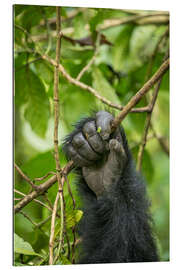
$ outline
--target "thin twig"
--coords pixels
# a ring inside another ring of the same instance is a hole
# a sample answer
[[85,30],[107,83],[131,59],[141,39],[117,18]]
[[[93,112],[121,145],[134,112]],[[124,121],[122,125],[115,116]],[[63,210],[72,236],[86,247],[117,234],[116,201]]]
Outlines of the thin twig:
[[117,128],[117,127],[122,121],[126,116],[128,113],[142,98],[151,88],[165,73],[168,70],[169,66],[169,57],[160,67],[157,71],[143,86],[130,100],[127,104],[115,119],[113,120],[112,127],[113,130]]
[[51,209],[53,209],[53,206],[46,193],[44,193],[43,196],[44,199],[48,204]]
[[[14,206],[15,215],[17,213],[29,203],[36,198],[45,192],[52,186],[56,183],[57,179],[56,175],[50,178],[45,182],[39,185],[38,188],[39,186],[38,190],[35,190],[28,194],[18,203]],[[62,169],[63,174],[67,175],[74,167],[74,165],[72,161],[71,161],[66,164],[66,166]],[[64,183],[65,182],[62,182],[62,186]]]
[[[56,174],[58,182],[59,193],[60,203],[60,208],[61,216],[60,214],[61,219],[60,226],[60,233],[59,246],[58,250],[60,254],[63,241],[64,223],[64,209],[63,190],[62,179],[60,174],[61,170],[60,163],[59,155],[58,142],[58,134],[59,114],[59,73],[58,64],[60,61],[61,38],[61,11],[60,7],[56,7],[56,30],[57,34],[56,51],[56,60],[55,60],[57,64],[55,67],[54,72],[54,157],[56,165]],[[49,263],[53,265],[53,253],[51,250],[50,256]],[[52,242],[50,248],[53,249]]]
[[163,33],[158,41],[154,50],[150,58],[148,65],[146,74],[145,79],[145,83],[148,80],[151,75],[153,64],[153,62],[161,44],[165,37],[166,38],[168,36],[169,32],[169,26],[168,26],[164,33]]
[[29,217],[30,216],[26,214],[26,213],[22,211],[18,212],[21,214],[27,219],[36,227],[37,227],[37,223],[36,223]]
[[83,66],[85,67],[81,70],[76,79],[77,80],[79,81],[83,75],[90,67],[94,62],[96,58],[99,51],[99,49],[100,35],[98,31],[96,45],[95,51],[93,56],[86,66]]
[[42,226],[51,219],[52,215],[49,215],[46,219],[36,224],[37,229],[38,228]]
[[[40,201],[36,199],[33,199],[33,201],[48,209],[48,210],[52,212],[52,209],[47,205]],[[15,189],[14,188],[14,192],[18,194],[23,196],[24,198],[24,199],[28,197],[29,194],[27,194],[27,195]],[[16,206],[15,204],[15,208],[16,210]],[[19,210],[18,213],[20,210],[19,208]]]
[[93,56],[86,66],[83,66],[85,67],[81,70],[76,79],[77,80],[79,81],[83,75],[90,67],[94,62],[96,58],[98,53],[98,49],[96,49],[94,55]]
[[45,179],[50,175],[55,175],[56,173],[52,171],[49,172],[45,175],[41,177],[37,178],[32,179],[35,181],[41,181]]
[[154,91],[154,94],[150,103],[151,110],[152,111],[148,113],[146,118],[144,132],[142,138],[142,140],[141,144],[139,148],[137,160],[137,171],[140,171],[142,166],[142,162],[144,150],[147,140],[148,131],[150,126],[151,119],[153,110],[157,97],[160,87],[162,79],[162,77],[161,77],[158,82]]
[[170,153],[168,140],[165,140],[165,138],[159,135],[158,135],[153,126],[151,122],[150,126],[151,124],[151,129],[155,137],[158,141],[160,145],[161,146],[163,151],[169,156],[169,152]]
[[[130,16],[126,16],[120,19],[117,19],[105,20],[103,25],[100,25],[99,30],[106,30],[112,27],[114,27],[125,24],[133,22],[139,24],[144,24],[146,23],[145,19],[147,19],[147,23],[148,22],[151,22],[151,20],[148,20],[150,18],[154,18],[155,20],[152,21],[157,21],[160,22],[157,19],[159,17],[164,18],[164,22],[168,23],[169,19],[168,13],[167,15],[165,15],[160,12],[161,13],[151,14],[147,14]],[[142,20],[144,20],[143,23],[142,22]],[[161,23],[161,20],[160,21]]]
[[[150,111],[148,113],[145,122],[144,132],[143,132],[141,144],[140,143],[137,159],[137,170],[140,171],[142,167],[142,165],[143,155],[147,140],[148,132],[151,125],[151,122],[152,114],[157,97],[160,87],[162,79],[162,77],[161,77],[157,84],[156,89],[155,87],[154,93],[148,106],[149,106]],[[160,38],[153,52],[150,60],[149,63],[146,76],[146,80],[148,79],[152,71],[153,63],[153,61],[159,49],[159,47],[164,38],[168,35],[169,31],[169,26],[164,33]],[[164,61],[168,58],[169,54],[169,49],[162,60]],[[146,102],[148,102],[148,98],[146,95],[145,100],[146,98]]]
[[30,65],[42,59],[41,55],[40,57],[38,57],[32,60],[27,62],[27,63],[23,65],[18,68],[16,68],[16,71],[18,71],[24,68],[25,68]]
[[57,192],[57,193],[53,209],[51,223],[51,230],[50,234],[49,247],[49,265],[52,265],[53,263],[53,256],[54,240],[55,224],[56,215],[58,203],[59,197],[59,192]]
[[22,177],[27,183],[31,185],[32,188],[37,189],[38,189],[38,186],[34,185],[32,181],[31,181],[27,175],[26,176],[15,162],[14,165],[15,168]]

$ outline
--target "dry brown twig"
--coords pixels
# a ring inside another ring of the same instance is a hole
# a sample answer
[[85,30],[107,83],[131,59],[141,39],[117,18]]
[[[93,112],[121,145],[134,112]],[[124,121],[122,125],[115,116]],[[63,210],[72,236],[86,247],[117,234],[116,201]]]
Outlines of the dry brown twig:
[[148,112],[145,123],[144,133],[143,133],[141,145],[140,144],[137,160],[137,170],[140,171],[142,166],[142,162],[144,149],[147,141],[148,130],[149,130],[151,120],[152,116],[153,109],[157,98],[161,83],[162,79],[162,77],[161,77],[158,82],[156,87],[154,91],[154,94],[151,101],[149,106],[151,107],[151,111],[149,112]]
[[97,47],[93,56],[86,66],[81,70],[76,79],[78,82],[80,80],[83,75],[90,67],[94,62],[96,58],[98,53],[98,50]]
[[38,186],[34,185],[34,184],[28,176],[24,174],[17,164],[15,163],[14,162],[14,166],[17,171],[22,177],[32,188],[37,189],[38,189]]
[[58,204],[59,197],[60,193],[58,191],[57,193],[53,209],[51,221],[51,229],[50,233],[49,246],[49,264],[52,265],[53,263],[53,255],[54,245],[54,241],[55,225],[56,215]]
[[[61,38],[61,13],[60,15],[61,10],[60,7],[56,7],[56,32],[57,36],[56,47],[56,60],[55,60],[57,64],[54,69],[54,157],[56,165],[56,175],[58,182],[58,193],[55,202],[54,211],[57,211],[57,204],[59,198],[60,200],[60,210],[61,214],[60,231],[59,247],[58,251],[60,252],[63,241],[64,223],[64,206],[63,191],[63,187],[61,175],[60,173],[61,171],[59,155],[58,142],[58,135],[59,113],[59,73],[58,64],[60,61]],[[51,229],[51,231],[49,243],[49,264],[52,265],[53,263],[53,255],[54,233],[54,227],[55,219],[56,215],[52,216]]]
[[45,179],[49,176],[51,175],[55,175],[56,173],[52,171],[49,172],[45,175],[41,177],[37,177],[32,180],[36,181],[41,181]]

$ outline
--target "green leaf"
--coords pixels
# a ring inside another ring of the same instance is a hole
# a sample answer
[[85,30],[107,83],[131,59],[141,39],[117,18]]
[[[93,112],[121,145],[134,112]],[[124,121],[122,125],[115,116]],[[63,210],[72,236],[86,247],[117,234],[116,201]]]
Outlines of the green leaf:
[[61,254],[60,258],[56,263],[56,265],[68,265],[72,264],[71,261],[70,261],[66,258],[67,257]]
[[16,72],[15,73],[15,101],[17,105],[21,105],[26,103],[26,106],[24,114],[26,120],[30,123],[31,127],[36,133],[38,135],[42,137],[44,137],[47,127],[50,114],[50,109],[49,100],[45,91],[45,89],[44,85],[37,75],[32,71],[29,68],[28,70],[24,68]]
[[66,222],[67,228],[71,228],[77,224],[79,222],[83,215],[83,212],[80,210],[73,210],[71,214],[67,215],[66,220]]
[[39,256],[42,257],[42,256],[34,251],[31,245],[27,242],[26,242],[20,237],[16,234],[14,234],[14,252],[17,253],[27,255]]
[[36,61],[34,65],[35,65],[37,73],[45,82],[49,84],[53,79],[54,75],[52,68],[49,64],[46,64],[48,63],[42,60],[37,60],[39,61]]
[[[46,174],[50,171],[54,171],[55,167],[54,155],[53,154],[53,148],[52,151],[49,151],[39,154],[31,159],[22,165],[21,169],[32,179],[36,177],[41,177]],[[61,163],[61,167],[65,165],[65,158],[64,154],[60,148],[59,151]]]
[[[120,104],[119,98],[118,97],[115,91],[115,90],[109,83],[103,75],[101,71],[96,67],[93,70],[92,74],[93,78],[93,86],[101,95],[102,96],[106,98],[112,102],[118,104]],[[98,102],[99,104],[99,101]]]
[[113,65],[115,69],[115,70],[125,72],[129,71],[130,65],[129,52],[130,54],[130,42],[132,34],[133,31],[135,26],[131,24],[128,25],[123,27],[120,32],[115,42],[112,54],[113,58]]
[[98,24],[100,24],[104,19],[104,14],[103,9],[94,9],[95,13],[95,15],[91,18],[89,22],[90,27],[90,31],[92,32],[92,35],[97,28]]
[[78,223],[82,217],[83,216],[83,212],[80,210],[76,210],[75,217],[76,223]]
[[73,38],[76,38],[77,39],[86,37],[89,33],[88,33],[89,31],[84,27],[87,22],[87,16],[83,16],[85,15],[81,12],[80,12],[74,17],[73,21],[74,25],[73,24],[74,28]]
[[15,260],[14,265],[15,266],[24,266],[26,265],[19,262],[16,262]]
[[21,18],[23,28],[24,28],[29,31],[31,27],[35,26],[39,23],[42,18],[42,14],[41,13],[42,9],[41,6],[33,5],[29,6],[25,6],[25,9],[22,15],[22,20]]
[[[68,46],[67,42],[63,42],[64,46],[62,46],[61,52],[63,60],[64,59],[70,59],[72,64],[72,60],[78,60],[76,59],[83,61],[83,62],[87,60],[88,59],[90,59],[93,55],[93,50],[89,49],[79,48],[80,47],[75,48],[77,47]],[[67,43],[67,47],[66,45]]]
[[15,27],[14,28],[14,38],[15,44],[23,46],[23,42],[24,34],[19,28]]
[[19,15],[21,13],[26,9],[26,5],[15,4],[13,7],[13,9],[15,17]]

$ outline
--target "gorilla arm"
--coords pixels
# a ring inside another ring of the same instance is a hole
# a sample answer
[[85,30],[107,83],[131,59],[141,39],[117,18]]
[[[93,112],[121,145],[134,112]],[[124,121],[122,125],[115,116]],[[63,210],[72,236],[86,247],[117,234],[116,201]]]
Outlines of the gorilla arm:
[[129,149],[124,131],[122,127],[117,128],[111,135],[111,124],[113,117],[110,113],[103,111],[99,111],[95,116],[81,120],[76,126],[75,130],[67,137],[64,146],[64,150],[68,158],[73,160],[77,167],[78,177],[78,189],[83,201],[83,209],[84,215],[79,227],[79,232],[83,240],[79,259],[79,263],[138,262],[157,261],[158,257],[151,227],[151,216],[149,212],[149,202],[146,196],[146,190],[141,176],[136,172],[133,160]]

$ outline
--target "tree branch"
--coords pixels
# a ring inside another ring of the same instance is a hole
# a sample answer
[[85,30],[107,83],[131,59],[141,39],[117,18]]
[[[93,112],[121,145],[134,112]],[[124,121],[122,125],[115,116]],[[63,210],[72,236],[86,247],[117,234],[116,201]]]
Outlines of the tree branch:
[[155,23],[168,23],[169,21],[169,15],[167,14],[163,14],[160,12],[161,13],[152,14],[154,13],[148,14],[142,14],[138,15],[126,16],[120,19],[117,19],[105,20],[103,25],[99,27],[99,30],[104,30],[121,25],[133,22],[138,24],[142,24]]
[[149,107],[150,105],[151,110],[148,114],[146,118],[144,132],[142,137],[142,141],[140,146],[139,148],[137,160],[137,171],[140,171],[142,166],[142,161],[144,150],[147,140],[148,131],[150,126],[152,114],[155,103],[157,98],[161,83],[162,79],[162,77],[161,77],[158,82],[154,92],[154,94],[151,101]]
[[112,128],[113,130],[117,128],[117,127],[122,121],[126,116],[128,113],[141,99],[151,88],[165,73],[168,70],[169,66],[169,57],[160,67],[158,70],[143,86],[130,100],[127,104],[119,114],[114,120],[112,124]]
[[[34,199],[33,200],[33,201],[48,209],[48,210],[52,212],[52,211],[51,207],[50,207],[42,202],[38,200]],[[27,196],[29,196],[25,194],[15,189],[14,188],[14,192],[18,194],[23,196],[25,198]]]
[[[69,75],[61,64],[59,64],[58,67],[59,70],[63,76],[64,77],[71,83],[89,92],[94,95],[94,96],[105,104],[111,107],[119,110],[123,110],[124,108],[124,107],[120,105],[114,104],[105,98],[100,95],[95,89],[90,86],[85,84],[82,82],[78,81],[78,80],[73,78]],[[144,107],[142,108],[131,108],[131,112],[145,112],[149,111],[149,109],[148,107]],[[42,58],[50,63],[55,66],[57,65],[55,61],[48,56],[46,55],[42,55]]]
[[[17,213],[29,203],[36,198],[45,192],[52,186],[56,183],[57,179],[56,175],[50,178],[45,182],[39,185],[38,188],[39,186],[38,190],[35,190],[28,194],[18,203],[14,206],[15,215]],[[66,164],[66,166],[62,169],[62,173],[66,175],[74,168],[74,165],[72,161],[71,161]],[[65,180],[63,179],[62,185],[63,185]]]

